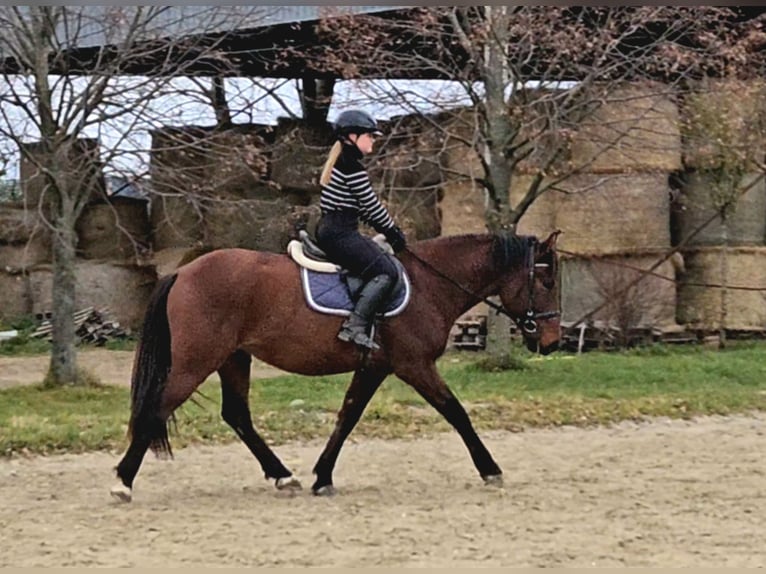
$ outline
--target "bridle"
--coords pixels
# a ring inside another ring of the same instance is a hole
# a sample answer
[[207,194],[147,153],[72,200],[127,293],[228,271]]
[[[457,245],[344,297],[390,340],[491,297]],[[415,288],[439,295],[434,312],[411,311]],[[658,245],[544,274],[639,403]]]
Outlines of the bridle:
[[528,292],[527,309],[523,318],[517,318],[511,317],[525,334],[532,336],[537,335],[538,331],[538,320],[546,320],[560,316],[560,311],[534,312],[534,296],[535,274],[537,266],[548,267],[545,263],[539,264],[535,262],[536,251],[538,242],[533,237],[531,247],[527,252],[526,266],[528,271]]
[[535,259],[538,242],[535,238],[530,238],[531,245],[527,251],[526,260],[526,265],[528,272],[528,287],[527,308],[523,317],[516,317],[507,312],[503,306],[497,304],[485,297],[480,296],[461,285],[407,248],[405,248],[410,255],[432,271],[458,288],[473,298],[478,302],[482,301],[499,314],[505,315],[512,320],[523,333],[529,336],[537,336],[539,328],[538,321],[545,320],[560,316],[560,311],[534,312],[534,291],[536,267],[547,267],[547,264],[535,264]]

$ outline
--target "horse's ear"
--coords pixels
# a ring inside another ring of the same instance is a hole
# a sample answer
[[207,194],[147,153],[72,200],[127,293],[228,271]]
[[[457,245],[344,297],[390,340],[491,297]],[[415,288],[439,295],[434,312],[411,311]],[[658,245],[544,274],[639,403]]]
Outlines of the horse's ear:
[[542,245],[544,250],[555,250],[555,248],[558,236],[562,233],[562,230],[556,230],[550,234],[548,238],[544,241]]

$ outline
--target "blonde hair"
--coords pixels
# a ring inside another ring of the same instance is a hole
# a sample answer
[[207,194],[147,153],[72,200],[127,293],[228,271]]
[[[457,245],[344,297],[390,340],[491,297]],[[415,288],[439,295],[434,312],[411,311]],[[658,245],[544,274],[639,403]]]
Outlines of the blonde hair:
[[342,150],[342,144],[340,141],[336,141],[332,147],[323,168],[320,179],[320,184],[323,186],[328,184],[330,180],[332,170]]

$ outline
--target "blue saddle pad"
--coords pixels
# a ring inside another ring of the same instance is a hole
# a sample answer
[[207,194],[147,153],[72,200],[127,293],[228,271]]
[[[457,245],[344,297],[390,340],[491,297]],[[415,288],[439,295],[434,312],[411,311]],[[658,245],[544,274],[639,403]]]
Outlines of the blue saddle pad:
[[[355,306],[348,288],[340,273],[317,272],[301,267],[301,278],[305,297],[308,304],[313,310],[323,313],[344,316],[348,316]],[[410,282],[404,269],[398,264],[400,271],[400,278],[395,287],[395,291],[386,306],[384,317],[390,317],[400,314],[407,306],[410,296]]]

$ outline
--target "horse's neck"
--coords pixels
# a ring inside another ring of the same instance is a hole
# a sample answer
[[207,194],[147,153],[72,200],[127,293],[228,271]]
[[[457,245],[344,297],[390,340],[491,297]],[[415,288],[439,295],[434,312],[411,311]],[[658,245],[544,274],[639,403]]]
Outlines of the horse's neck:
[[455,319],[492,293],[493,288],[498,278],[492,262],[492,242],[490,237],[478,235],[446,238],[425,247],[422,256],[433,268],[432,272],[439,272],[453,281],[434,277],[431,288],[433,296],[439,299],[440,307]]

